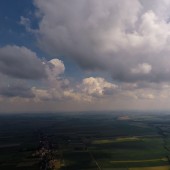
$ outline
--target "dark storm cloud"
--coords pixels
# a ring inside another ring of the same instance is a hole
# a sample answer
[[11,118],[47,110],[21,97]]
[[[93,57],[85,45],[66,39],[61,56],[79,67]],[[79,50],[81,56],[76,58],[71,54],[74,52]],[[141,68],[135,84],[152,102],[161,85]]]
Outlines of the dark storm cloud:
[[143,81],[153,81],[157,82],[164,81],[170,81],[170,61],[169,59],[170,49],[169,45],[170,41],[170,24],[166,19],[170,17],[169,12],[170,6],[170,1],[165,0],[161,1],[136,0],[76,0],[69,1],[53,0],[48,1],[44,0],[34,0],[39,13],[43,15],[39,23],[38,36],[38,42],[42,49],[54,55],[62,55],[73,58],[79,65],[85,69],[95,70],[100,69],[104,70],[110,73],[115,80],[128,82]]
[[6,87],[1,87],[0,90],[0,95],[6,97],[17,97],[28,98],[32,98],[34,97],[34,93],[33,95],[31,88],[25,86],[19,85],[15,85],[13,86],[14,85]]
[[28,49],[24,47],[12,46],[6,46],[1,48],[0,49],[0,72],[4,74],[15,78],[28,79],[40,79],[46,76],[45,70],[43,65],[40,59],[39,60],[35,53]]

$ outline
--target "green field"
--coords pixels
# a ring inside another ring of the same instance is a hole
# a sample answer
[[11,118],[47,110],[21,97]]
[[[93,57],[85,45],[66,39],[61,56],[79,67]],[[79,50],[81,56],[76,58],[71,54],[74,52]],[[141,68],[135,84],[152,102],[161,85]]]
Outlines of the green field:
[[123,113],[119,112],[107,113],[78,113],[36,114],[4,115],[0,115],[0,170],[39,170],[41,160],[39,156],[35,156],[38,150],[41,134],[43,134],[53,146],[51,150],[56,165],[55,169],[68,170],[110,170],[114,169],[123,170],[165,170],[170,169],[170,119],[170,115],[163,113],[159,114],[147,113]]

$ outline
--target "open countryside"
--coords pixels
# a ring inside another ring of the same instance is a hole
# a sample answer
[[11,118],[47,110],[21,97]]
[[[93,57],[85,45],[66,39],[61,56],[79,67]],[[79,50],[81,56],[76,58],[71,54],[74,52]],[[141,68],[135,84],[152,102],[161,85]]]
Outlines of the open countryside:
[[[166,170],[170,169],[170,115],[166,113],[161,113],[164,115],[148,113],[141,113],[107,112],[103,114],[94,112],[84,112],[80,113],[67,113],[45,114],[22,114],[10,115],[0,115],[0,133],[1,137],[0,144],[0,170],[6,170],[10,169],[17,170],[49,170],[47,169],[56,170],[110,170],[114,169],[121,170]],[[128,115],[128,119],[122,119],[120,118]]]

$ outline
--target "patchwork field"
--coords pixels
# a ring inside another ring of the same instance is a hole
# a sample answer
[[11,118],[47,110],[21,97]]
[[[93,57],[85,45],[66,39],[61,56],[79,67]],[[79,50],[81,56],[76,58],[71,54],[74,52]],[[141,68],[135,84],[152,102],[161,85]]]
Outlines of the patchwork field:
[[[112,170],[116,169],[121,170],[166,170],[170,169],[170,115],[163,113],[159,114],[147,113],[123,113],[119,112],[107,113],[94,113],[86,113],[76,114],[72,113],[42,114],[0,115],[0,170],[38,170],[42,167],[49,166],[47,168],[65,170]],[[46,159],[41,155],[46,154]]]

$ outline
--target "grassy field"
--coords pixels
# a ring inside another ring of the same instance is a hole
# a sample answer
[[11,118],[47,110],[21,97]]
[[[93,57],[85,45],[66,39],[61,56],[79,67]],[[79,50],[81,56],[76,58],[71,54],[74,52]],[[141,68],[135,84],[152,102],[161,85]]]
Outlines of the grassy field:
[[170,170],[170,166],[159,166],[157,167],[150,167],[136,168],[129,168],[129,170]]
[[[39,170],[39,158],[34,157],[32,156],[37,150],[40,140],[39,136],[42,132],[47,136],[49,141],[53,144],[53,149],[56,154],[56,167],[62,167],[56,169],[67,170],[112,170],[116,169],[123,170],[159,170],[170,169],[169,165],[170,151],[170,115],[166,114],[159,114],[125,113],[86,113],[76,114],[72,113],[54,114],[38,114],[0,115],[0,170]],[[62,166],[58,166],[61,161]]]

